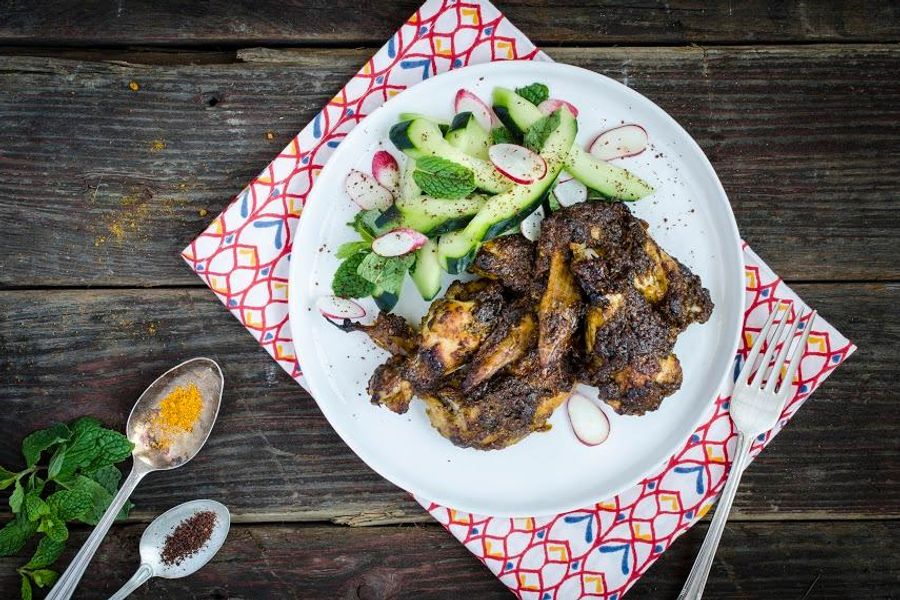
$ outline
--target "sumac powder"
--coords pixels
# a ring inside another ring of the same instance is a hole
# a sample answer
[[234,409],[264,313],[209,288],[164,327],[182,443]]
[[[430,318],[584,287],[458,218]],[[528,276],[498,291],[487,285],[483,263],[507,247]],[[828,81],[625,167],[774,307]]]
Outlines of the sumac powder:
[[178,565],[185,559],[193,555],[203,547],[210,539],[217,521],[217,515],[211,511],[202,511],[194,514],[180,523],[166,538],[161,555],[162,562],[167,565]]

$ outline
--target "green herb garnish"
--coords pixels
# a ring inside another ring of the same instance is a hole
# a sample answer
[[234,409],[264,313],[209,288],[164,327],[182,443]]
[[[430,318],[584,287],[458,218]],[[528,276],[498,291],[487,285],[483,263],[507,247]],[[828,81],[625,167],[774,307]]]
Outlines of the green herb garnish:
[[548,116],[543,117],[531,125],[526,131],[524,135],[523,145],[533,151],[539,154],[547,138],[560,124],[561,117],[559,109]]
[[535,105],[538,105],[549,99],[549,88],[544,84],[537,82],[520,88],[516,88],[515,91],[518,95],[524,98]]
[[504,126],[499,126],[491,130],[491,145],[494,145],[504,143],[516,144],[518,141],[511,131]]
[[456,199],[465,197],[474,191],[476,187],[473,173],[470,169],[448,160],[435,156],[430,156],[417,159],[413,179],[422,192],[433,197],[447,199]]
[[[60,423],[30,434],[21,442],[26,468],[20,471],[11,471],[0,467],[0,489],[12,488],[8,504],[14,516],[0,531],[0,557],[18,554],[35,534],[42,534],[29,561],[17,569],[21,579],[20,593],[23,599],[31,599],[34,585],[41,588],[53,585],[59,573],[49,568],[61,555],[68,537],[67,521],[94,525],[99,521],[117,490],[122,474],[115,465],[131,455],[133,444],[121,433],[105,428],[94,418],[83,416],[67,425]],[[124,518],[132,506],[129,501],[116,518]]]
[[372,295],[375,289],[375,285],[371,282],[358,274],[358,269],[360,265],[368,255],[366,252],[357,252],[344,259],[335,272],[332,281],[332,290],[335,295],[344,298],[362,298]]
[[400,292],[406,273],[415,261],[415,254],[411,253],[403,256],[393,257],[383,257],[371,252],[362,261],[357,270],[359,275],[383,291],[396,295]]

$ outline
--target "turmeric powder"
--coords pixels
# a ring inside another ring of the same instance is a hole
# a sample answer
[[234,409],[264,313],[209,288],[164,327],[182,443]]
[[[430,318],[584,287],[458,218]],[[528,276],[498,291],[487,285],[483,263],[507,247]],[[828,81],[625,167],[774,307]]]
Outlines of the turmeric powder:
[[150,430],[152,431],[153,447],[164,450],[168,450],[178,436],[191,432],[199,419],[203,405],[203,400],[200,390],[194,382],[186,386],[178,386],[161,401],[157,413],[150,419]]

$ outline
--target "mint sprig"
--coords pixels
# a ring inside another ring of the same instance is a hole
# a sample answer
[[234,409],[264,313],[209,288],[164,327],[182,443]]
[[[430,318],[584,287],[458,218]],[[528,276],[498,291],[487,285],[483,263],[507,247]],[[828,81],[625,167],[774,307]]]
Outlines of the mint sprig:
[[391,257],[383,257],[374,253],[369,253],[360,264],[357,271],[360,276],[381,290],[395,295],[399,294],[406,274],[411,267],[415,260],[415,254],[411,253],[403,256]]
[[537,82],[520,88],[516,88],[515,91],[518,95],[524,98],[535,105],[538,105],[549,99],[549,88],[544,84]]
[[559,126],[561,118],[560,110],[558,110],[534,122],[525,132],[523,141],[523,145],[534,152],[540,153],[548,136]]
[[[22,451],[26,467],[19,472],[0,467],[0,489],[12,488],[8,502],[14,517],[0,529],[0,556],[11,556],[20,553],[35,535],[41,534],[29,561],[17,569],[21,579],[20,593],[23,600],[31,599],[34,586],[42,588],[53,585],[59,574],[50,568],[62,553],[69,535],[67,523],[78,522],[93,525],[99,521],[117,490],[122,475],[116,465],[130,456],[134,447],[123,434],[103,427],[98,419],[84,417],[67,424],[58,423],[30,434],[22,441]],[[127,503],[117,518],[124,518],[132,505]]]
[[456,199],[466,197],[476,189],[474,174],[470,169],[448,160],[435,156],[429,156],[418,159],[412,176],[416,184],[426,195],[446,199]]

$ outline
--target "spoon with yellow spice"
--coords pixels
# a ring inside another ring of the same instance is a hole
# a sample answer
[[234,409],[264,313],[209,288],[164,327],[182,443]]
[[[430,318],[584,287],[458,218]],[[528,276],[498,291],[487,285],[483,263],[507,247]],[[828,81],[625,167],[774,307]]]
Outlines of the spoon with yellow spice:
[[221,370],[216,362],[207,358],[195,358],[182,363],[163,374],[147,388],[134,405],[126,425],[126,435],[134,445],[132,471],[123,482],[118,493],[93,531],[46,598],[50,600],[66,600],[71,597],[84,572],[120,510],[144,476],[153,471],[174,469],[190,461],[204,445],[216,419],[220,405],[224,382]]

